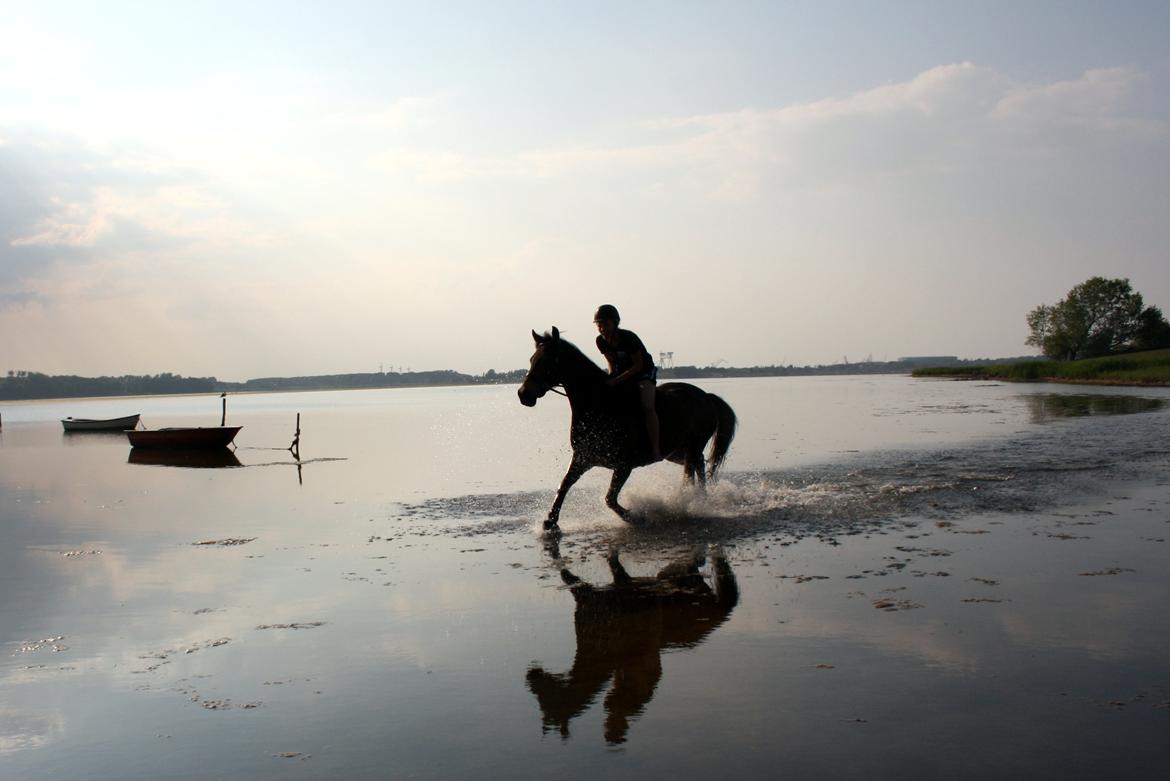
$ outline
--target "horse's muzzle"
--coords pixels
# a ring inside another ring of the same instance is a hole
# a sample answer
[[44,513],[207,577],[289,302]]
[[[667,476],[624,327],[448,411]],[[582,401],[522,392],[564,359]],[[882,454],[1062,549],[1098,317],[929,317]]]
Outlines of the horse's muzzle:
[[534,407],[540,397],[545,394],[542,392],[534,392],[526,383],[517,390],[519,399],[521,404],[528,407]]

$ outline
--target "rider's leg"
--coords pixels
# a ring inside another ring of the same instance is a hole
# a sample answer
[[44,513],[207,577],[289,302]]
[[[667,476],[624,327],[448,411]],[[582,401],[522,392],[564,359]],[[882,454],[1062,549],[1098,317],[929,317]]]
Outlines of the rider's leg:
[[662,460],[659,441],[659,424],[655,406],[656,387],[653,380],[643,380],[638,384],[643,409],[646,428],[651,448],[651,455],[653,462]]

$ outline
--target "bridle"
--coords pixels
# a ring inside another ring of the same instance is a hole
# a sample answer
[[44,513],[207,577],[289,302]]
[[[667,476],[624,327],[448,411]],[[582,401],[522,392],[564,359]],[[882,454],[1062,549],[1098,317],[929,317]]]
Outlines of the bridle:
[[[551,364],[550,371],[545,373],[551,374],[560,369],[560,354],[555,354],[549,357]],[[554,384],[548,384],[546,392],[551,392],[568,398],[567,392],[558,389],[558,387],[563,387],[563,383],[558,383]],[[547,344],[541,348],[547,350]]]

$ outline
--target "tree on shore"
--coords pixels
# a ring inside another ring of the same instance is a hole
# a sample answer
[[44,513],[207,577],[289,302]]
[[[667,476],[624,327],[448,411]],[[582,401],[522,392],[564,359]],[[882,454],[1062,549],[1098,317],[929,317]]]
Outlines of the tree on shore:
[[1045,356],[1058,360],[1076,360],[1135,350],[1153,349],[1170,346],[1170,325],[1158,307],[1144,305],[1141,294],[1133,290],[1128,279],[1109,279],[1094,277],[1073,288],[1065,298],[1053,305],[1040,305],[1026,316],[1030,334],[1026,343],[1040,348]]
[[1135,338],[1134,348],[1138,350],[1149,350],[1170,347],[1170,322],[1167,321],[1159,307],[1151,306],[1142,312],[1140,327]]

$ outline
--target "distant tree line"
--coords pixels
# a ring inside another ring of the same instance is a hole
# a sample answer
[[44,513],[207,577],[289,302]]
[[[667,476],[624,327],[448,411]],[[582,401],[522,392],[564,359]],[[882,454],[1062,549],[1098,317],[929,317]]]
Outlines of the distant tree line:
[[[156,375],[88,378],[69,375],[52,376],[28,371],[9,371],[7,377],[0,377],[0,400],[30,400],[34,399],[237,392],[305,391],[500,384],[519,384],[527,373],[524,369],[501,371],[490,370],[479,376],[448,370],[409,372],[381,372],[251,379],[244,382],[221,381],[214,377],[185,377],[168,373]],[[965,360],[954,357],[933,357],[810,366],[701,367],[681,366],[659,369],[659,380],[741,377],[773,377],[818,375],[907,374],[926,363],[932,366],[982,366],[1011,359],[983,359]]]
[[209,393],[215,392],[325,390],[490,384],[521,382],[525,372],[521,370],[502,372],[491,370],[482,375],[470,375],[448,370],[396,373],[361,373],[279,378],[262,378],[239,382],[221,381],[214,377],[186,377],[169,373],[154,375],[89,378],[71,375],[50,375],[34,372],[9,370],[6,377],[0,377],[0,400],[24,400],[62,398]]
[[6,377],[0,378],[0,399],[4,400],[174,394],[210,392],[218,390],[221,384],[213,377],[185,377],[168,373],[154,375],[86,378],[72,375],[60,375],[52,376],[35,372],[10,370]]
[[401,373],[356,373],[329,375],[293,377],[276,377],[252,379],[240,384],[237,390],[256,391],[312,390],[355,389],[434,385],[461,385],[472,384],[476,381],[472,376],[449,370]]
[[711,366],[703,367],[685,365],[658,369],[658,380],[674,380],[737,377],[771,377],[876,374],[907,374],[922,366],[962,366],[987,365],[1009,359],[961,359],[952,355],[928,358],[905,358],[893,361],[874,361],[806,366],[779,366],[775,365],[746,367]]
[[264,391],[313,390],[368,389],[380,388],[490,384],[515,381],[520,382],[525,374],[521,371],[501,373],[491,370],[482,375],[471,375],[449,370],[414,372],[390,372],[358,373],[293,377],[277,377],[253,379],[223,388],[227,390]]

